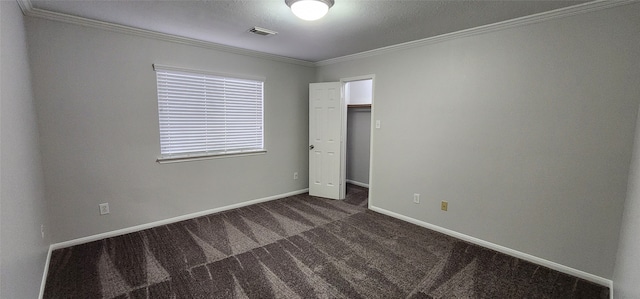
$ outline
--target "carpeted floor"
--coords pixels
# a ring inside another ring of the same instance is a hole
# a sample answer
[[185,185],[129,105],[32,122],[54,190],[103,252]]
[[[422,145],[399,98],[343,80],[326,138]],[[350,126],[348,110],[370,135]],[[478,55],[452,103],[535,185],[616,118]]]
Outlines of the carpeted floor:
[[300,195],[237,209],[54,251],[51,257],[44,298],[347,298],[609,298],[607,288],[395,219],[367,210],[367,189],[349,185],[347,200],[335,201]]

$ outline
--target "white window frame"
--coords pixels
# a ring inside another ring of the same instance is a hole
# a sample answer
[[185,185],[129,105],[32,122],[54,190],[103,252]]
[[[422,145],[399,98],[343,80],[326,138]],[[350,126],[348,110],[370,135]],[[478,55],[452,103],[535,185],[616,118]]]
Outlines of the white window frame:
[[[199,160],[235,156],[251,155],[267,153],[264,144],[264,78],[225,74],[153,64],[153,68],[156,73],[159,129],[160,137],[160,154],[156,162],[165,163]],[[232,129],[232,122],[248,129],[245,130]],[[240,115],[242,119],[229,118],[229,114]]]

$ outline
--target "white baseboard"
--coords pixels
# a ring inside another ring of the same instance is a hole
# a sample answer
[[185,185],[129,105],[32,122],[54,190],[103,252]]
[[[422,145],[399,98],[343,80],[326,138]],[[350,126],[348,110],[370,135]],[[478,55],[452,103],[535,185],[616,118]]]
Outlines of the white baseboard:
[[613,290],[613,282],[611,279],[609,282],[610,298],[610,299],[614,299]]
[[42,278],[40,290],[38,298],[41,299],[43,298],[46,282],[51,255],[53,250],[51,245],[50,244],[48,251],[45,263],[43,276]]
[[43,298],[50,261],[51,255],[53,250],[64,248],[77,245],[99,240],[106,238],[114,237],[147,229],[177,222],[224,211],[264,202],[301,194],[308,192],[308,188],[299,190],[272,196],[252,200],[226,206],[188,214],[167,219],[144,224],[85,237],[58,243],[50,244],[48,254],[46,259],[39,297],[41,299]]
[[613,281],[579,270],[550,261],[525,253],[499,245],[457,232],[435,225],[419,220],[393,212],[374,206],[369,206],[369,209],[392,217],[433,230],[453,237],[459,239],[487,248],[524,260],[567,274],[584,279],[591,282],[610,288],[611,295],[613,291]]
[[369,184],[364,183],[352,180],[347,179],[346,182],[347,183],[348,183],[358,186],[366,188],[369,188]]
[[69,247],[90,242],[135,232],[155,227],[169,224],[198,217],[220,212],[255,204],[274,200],[295,195],[302,194],[308,192],[308,188],[299,190],[277,195],[252,200],[226,206],[207,210],[188,214],[171,218],[135,226],[98,234],[62,242],[53,244],[51,246],[53,250]]
[[[369,205],[369,209],[398,219],[424,227],[474,244],[487,248],[546,267],[561,272],[593,282],[600,285],[609,287],[610,291],[610,298],[613,299],[613,281],[579,270],[521,252],[441,227],[377,207]],[[53,250],[59,249],[126,234],[194,218],[233,209],[255,204],[274,200],[286,197],[306,193],[308,189],[300,190],[258,199],[184,215],[167,219],[94,235],[58,243],[51,244],[46,259],[43,276],[40,289],[39,298],[43,298],[50,261]],[[355,183],[348,181],[356,186],[358,182]],[[369,187],[363,183],[364,187]]]

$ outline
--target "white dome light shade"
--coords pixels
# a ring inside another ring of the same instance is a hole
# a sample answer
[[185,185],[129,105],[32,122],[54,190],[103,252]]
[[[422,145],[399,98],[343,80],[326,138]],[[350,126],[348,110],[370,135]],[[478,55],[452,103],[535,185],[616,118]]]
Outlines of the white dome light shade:
[[291,9],[294,14],[301,19],[309,21],[317,20],[321,18],[326,15],[330,7],[334,4],[333,0],[327,1],[329,0],[286,0],[285,2]]
[[292,4],[291,9],[294,14],[298,17],[304,20],[311,21],[317,20],[325,16],[328,11],[328,7],[325,3],[313,0],[303,0]]

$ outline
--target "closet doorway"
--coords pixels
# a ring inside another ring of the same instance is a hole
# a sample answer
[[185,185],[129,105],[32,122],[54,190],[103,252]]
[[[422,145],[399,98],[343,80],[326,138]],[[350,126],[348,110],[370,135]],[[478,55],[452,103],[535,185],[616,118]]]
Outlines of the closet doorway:
[[372,119],[374,92],[374,75],[367,75],[365,76],[348,78],[342,79],[345,102],[347,106],[346,121],[346,182],[358,186],[368,188],[370,187],[371,152],[372,123]]

